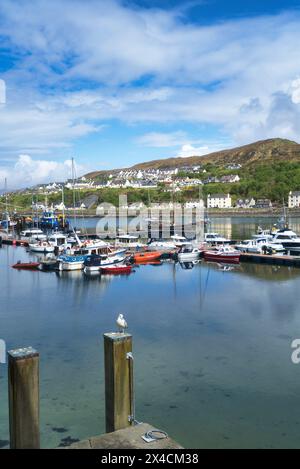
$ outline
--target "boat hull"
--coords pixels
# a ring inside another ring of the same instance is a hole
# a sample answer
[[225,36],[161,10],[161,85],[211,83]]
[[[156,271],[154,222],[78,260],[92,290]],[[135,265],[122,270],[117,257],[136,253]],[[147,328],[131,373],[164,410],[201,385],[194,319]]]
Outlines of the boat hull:
[[29,270],[37,270],[39,267],[40,263],[36,263],[33,262],[29,263],[18,263],[13,265],[12,267],[16,269]]
[[240,261],[240,254],[232,254],[228,255],[215,253],[211,252],[204,252],[204,256],[203,254],[205,260],[210,261],[225,263],[239,263]]
[[199,252],[197,253],[179,253],[178,256],[178,261],[181,262],[187,262],[200,259],[199,258],[200,254]]
[[155,261],[160,259],[162,253],[157,251],[155,252],[150,252],[138,253],[133,256],[134,262],[137,263],[142,263]]
[[101,267],[101,272],[105,274],[129,274],[132,270],[132,266],[108,266],[106,267]]
[[84,266],[84,261],[74,262],[67,262],[61,261],[59,264],[59,270],[68,271],[82,270]]
[[53,253],[55,249],[54,246],[37,246],[29,244],[29,247],[30,251],[40,253]]

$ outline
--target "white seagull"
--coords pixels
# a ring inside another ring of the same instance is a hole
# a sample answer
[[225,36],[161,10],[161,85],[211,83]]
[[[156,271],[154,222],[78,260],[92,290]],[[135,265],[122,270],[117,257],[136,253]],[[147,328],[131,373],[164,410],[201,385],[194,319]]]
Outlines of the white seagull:
[[119,332],[125,333],[125,329],[128,328],[127,322],[126,321],[123,315],[124,314],[119,314],[118,319],[117,317],[116,323],[119,329]]

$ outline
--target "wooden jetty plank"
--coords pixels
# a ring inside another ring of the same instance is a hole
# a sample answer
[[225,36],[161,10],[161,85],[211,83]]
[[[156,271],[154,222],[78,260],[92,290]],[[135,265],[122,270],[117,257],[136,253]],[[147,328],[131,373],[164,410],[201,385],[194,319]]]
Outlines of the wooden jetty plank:
[[274,265],[282,265],[289,266],[300,267],[300,256],[291,256],[285,255],[279,256],[263,254],[245,253],[240,254],[240,261],[245,262],[260,263]]
[[63,449],[150,449],[183,449],[183,447],[169,437],[149,443],[147,443],[141,438],[144,434],[156,428],[147,423],[142,423],[137,425],[136,425],[110,433],[95,437],[90,438],[73,444],[68,447],[64,447]]
[[40,447],[39,418],[39,353],[31,347],[13,350],[8,352],[8,372],[9,394],[9,413],[10,435],[10,447],[13,449],[36,449]]
[[105,372],[105,392],[106,414],[106,432],[112,432],[130,426],[131,424],[129,417],[132,415],[131,403],[132,399],[131,392],[131,380],[130,365],[127,354],[132,352],[132,335],[125,333],[106,333],[104,336],[104,350]]

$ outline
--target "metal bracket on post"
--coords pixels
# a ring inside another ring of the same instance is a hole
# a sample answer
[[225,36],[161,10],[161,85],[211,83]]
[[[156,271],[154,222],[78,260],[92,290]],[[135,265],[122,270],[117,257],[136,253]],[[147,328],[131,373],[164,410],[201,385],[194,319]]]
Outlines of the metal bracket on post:
[[129,421],[131,425],[134,425],[135,421],[135,401],[134,390],[133,371],[133,365],[134,359],[133,354],[132,352],[128,352],[127,354],[126,352],[126,359],[129,360],[130,364],[130,400],[131,404],[130,406],[131,410],[131,414],[128,417],[128,423]]

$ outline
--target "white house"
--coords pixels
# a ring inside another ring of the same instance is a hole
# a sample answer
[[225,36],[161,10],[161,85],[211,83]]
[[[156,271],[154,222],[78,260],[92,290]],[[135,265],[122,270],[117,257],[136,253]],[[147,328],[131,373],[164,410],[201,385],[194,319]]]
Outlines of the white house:
[[289,192],[288,203],[288,207],[290,208],[299,207],[300,205],[300,191],[291,191]]
[[232,206],[231,195],[229,194],[208,194],[207,201],[207,208],[231,208]]

